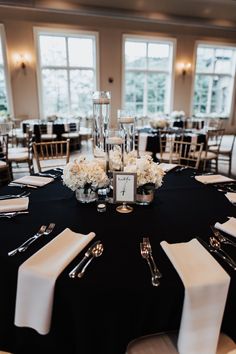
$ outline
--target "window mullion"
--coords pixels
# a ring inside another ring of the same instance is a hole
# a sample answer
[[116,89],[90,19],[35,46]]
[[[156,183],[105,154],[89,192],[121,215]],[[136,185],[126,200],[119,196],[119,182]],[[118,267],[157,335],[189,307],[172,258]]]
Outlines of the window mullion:
[[69,58],[68,42],[68,38],[67,36],[65,37],[66,41],[66,64],[67,80],[67,84],[68,96],[68,100],[69,108],[68,106],[70,116],[71,114],[71,97],[70,80],[70,75]]

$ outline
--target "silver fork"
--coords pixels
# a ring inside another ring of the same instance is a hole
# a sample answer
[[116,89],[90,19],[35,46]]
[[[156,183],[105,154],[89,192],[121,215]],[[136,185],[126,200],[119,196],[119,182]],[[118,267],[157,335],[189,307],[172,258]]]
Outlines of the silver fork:
[[147,247],[142,243],[140,243],[140,249],[141,255],[147,262],[150,269],[151,275],[151,279],[153,287],[154,286],[159,286],[160,284],[159,280],[153,269],[149,259],[149,253]]
[[46,230],[44,230],[44,232],[39,235],[38,235],[31,240],[24,246],[20,245],[22,246],[18,247],[18,251],[20,252],[24,252],[32,243],[40,237],[44,235],[49,235],[53,230],[55,226],[55,224],[54,223],[50,223]]
[[42,225],[36,234],[31,237],[28,239],[23,243],[15,249],[11,251],[8,252],[8,256],[12,256],[16,254],[19,250],[20,247],[24,247],[26,245],[32,240],[36,239],[39,235],[41,235],[45,232],[46,228],[46,225]]
[[236,243],[232,241],[228,238],[222,235],[220,231],[213,226],[211,226],[211,228],[214,234],[218,239],[221,242],[225,244],[228,244],[233,246],[236,247]]
[[154,272],[156,274],[159,279],[160,277],[161,279],[162,275],[158,268],[157,268],[156,264],[152,255],[152,249],[149,238],[147,237],[145,238],[143,238],[143,243],[147,248],[149,253],[150,259],[152,263]]
[[15,194],[9,194],[0,196],[0,200],[9,199],[15,198],[19,198],[26,197],[30,195],[30,192],[23,191],[25,192],[18,194],[13,195]]

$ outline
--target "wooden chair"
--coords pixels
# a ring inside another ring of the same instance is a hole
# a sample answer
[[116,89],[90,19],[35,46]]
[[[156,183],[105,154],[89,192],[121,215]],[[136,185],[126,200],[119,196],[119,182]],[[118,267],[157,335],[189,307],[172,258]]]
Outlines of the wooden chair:
[[1,135],[0,136],[0,186],[8,184],[11,180],[10,167],[9,168],[8,157],[8,134],[3,134]]
[[36,162],[39,173],[40,172],[44,171],[43,170],[62,166],[68,163],[69,161],[70,153],[69,146],[70,140],[68,139],[65,141],[41,142],[42,143],[33,143],[33,147],[34,155]]
[[179,159],[179,152],[174,147],[174,142],[177,141],[183,141],[183,135],[178,136],[174,134],[165,133],[161,133],[159,138],[160,140],[160,152],[156,153],[156,157],[159,162],[162,163],[178,163]]
[[[231,175],[232,159],[234,146],[236,135],[232,136],[230,145],[228,146],[222,146],[222,142],[218,152],[218,162],[228,163],[229,167],[228,169],[228,173],[229,177]],[[210,151],[215,152],[215,148],[216,147],[212,146],[210,147]]]
[[203,150],[201,156],[201,161],[203,165],[202,169],[203,169],[204,172],[210,163],[210,167],[212,170],[212,166],[217,174],[218,172],[218,160],[223,134],[224,136],[224,129],[212,129],[214,130],[210,130],[207,132],[206,141],[206,145]]
[[28,165],[29,173],[32,174],[34,173],[33,160],[32,143],[33,145],[33,132],[29,129],[26,134],[26,147],[18,147],[10,149],[9,148],[8,154],[8,158],[10,169],[11,176],[13,177],[13,173],[22,172],[22,170],[14,169],[13,171],[13,162],[18,168],[20,163],[21,164],[26,164]]
[[147,135],[143,134],[139,132],[135,134],[134,143],[134,147],[137,152],[137,156],[139,157],[143,156],[148,155],[152,157],[154,152],[146,150],[147,140]]
[[186,167],[197,169],[199,168],[200,161],[203,147],[203,143],[196,143],[188,142],[181,140],[182,141],[176,140],[174,140],[172,145],[173,151],[172,155],[177,157],[176,158],[175,163],[176,163],[181,166]]
[[80,147],[80,132],[79,134],[80,126],[79,121],[77,122],[72,122],[67,124],[67,127],[66,132],[61,135],[62,138],[66,139],[70,139],[70,146],[74,149],[79,149]]
[[40,124],[39,127],[40,140],[41,142],[48,141],[55,141],[57,139],[57,135],[53,133],[53,123],[50,123],[50,122],[46,124]]

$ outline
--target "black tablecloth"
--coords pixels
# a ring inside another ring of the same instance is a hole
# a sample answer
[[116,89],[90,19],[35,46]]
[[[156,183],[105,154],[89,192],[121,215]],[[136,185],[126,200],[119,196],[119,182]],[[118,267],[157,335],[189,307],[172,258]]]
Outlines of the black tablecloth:
[[[157,190],[154,203],[148,207],[135,205],[132,214],[120,214],[115,210],[116,205],[108,204],[106,213],[97,213],[95,203],[85,205],[79,204],[75,198],[74,193],[57,181],[39,189],[31,191],[28,215],[20,215],[12,219],[0,219],[1,234],[0,239],[0,274],[1,278],[0,307],[0,348],[19,354],[59,353],[68,354],[124,354],[128,342],[137,336],[167,330],[178,329],[181,317],[184,289],[181,281],[169,260],[160,246],[162,240],[172,243],[190,240],[195,237],[199,237],[207,241],[211,234],[210,225],[217,221],[222,222],[226,221],[228,216],[236,216],[236,209],[226,198],[222,192],[218,192],[214,187],[201,184],[191,177],[193,173],[190,169],[180,172],[170,171],[164,178],[163,186]],[[93,262],[82,279],[70,279],[67,274],[83,256],[83,250],[60,275],[56,283],[51,332],[44,337],[32,329],[14,327],[14,320],[17,274],[18,266],[67,227],[74,231],[86,234],[93,230],[96,234],[96,240],[100,239],[104,245],[104,254]],[[217,259],[231,277],[229,293],[222,326],[222,330],[236,340],[236,327],[235,323],[236,313],[236,274],[232,269]],[[163,275],[160,287],[151,286],[149,267],[140,255],[139,244],[144,236],[149,236],[153,249],[153,255]],[[48,224],[55,221],[56,225],[53,233],[38,240],[24,253],[11,257],[7,257],[7,252],[15,247],[37,231],[42,224]],[[0,194],[19,191],[19,188],[4,187],[0,189]],[[227,251],[236,258],[235,248],[228,246]]]

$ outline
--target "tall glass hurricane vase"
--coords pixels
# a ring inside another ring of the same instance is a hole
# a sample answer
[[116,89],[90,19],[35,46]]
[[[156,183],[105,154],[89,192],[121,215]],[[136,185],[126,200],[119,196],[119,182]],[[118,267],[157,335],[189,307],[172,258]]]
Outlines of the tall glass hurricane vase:
[[94,148],[97,147],[102,150],[105,151],[105,133],[106,131],[109,127],[110,115],[110,111],[111,95],[109,91],[95,91],[93,94],[93,130],[94,144]]
[[127,154],[135,148],[134,144],[135,138],[135,114],[132,112],[125,110],[120,109],[117,113],[119,128],[119,129],[123,129],[125,133],[125,150]]

